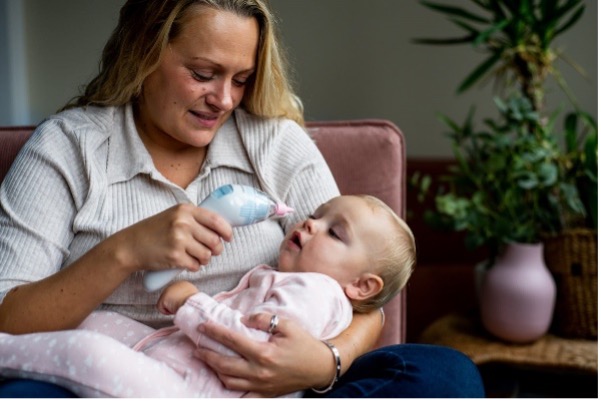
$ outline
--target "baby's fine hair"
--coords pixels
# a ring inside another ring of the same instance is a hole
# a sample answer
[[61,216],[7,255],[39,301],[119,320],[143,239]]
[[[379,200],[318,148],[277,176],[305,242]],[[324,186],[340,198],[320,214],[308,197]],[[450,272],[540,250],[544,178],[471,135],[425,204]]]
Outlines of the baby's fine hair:
[[374,265],[371,270],[382,278],[384,284],[382,290],[373,298],[363,301],[353,301],[353,307],[356,312],[368,312],[382,307],[402,290],[408,281],[416,263],[416,247],[414,235],[407,223],[394,212],[389,206],[379,199],[370,195],[356,195],[372,207],[382,209],[388,216],[395,230],[387,238],[382,252],[371,258]]

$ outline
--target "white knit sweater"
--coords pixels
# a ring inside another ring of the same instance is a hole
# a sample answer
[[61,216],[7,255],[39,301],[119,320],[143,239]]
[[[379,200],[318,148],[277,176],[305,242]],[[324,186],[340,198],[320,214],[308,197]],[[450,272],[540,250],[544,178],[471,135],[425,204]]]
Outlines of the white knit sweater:
[[[291,120],[268,120],[257,118],[239,108],[219,131],[210,146],[203,166],[197,178],[185,190],[170,182],[157,171],[135,128],[131,106],[122,107],[75,109],[52,116],[40,125],[20,153],[0,188],[0,299],[14,286],[44,278],[70,264],[104,238],[123,228],[164,210],[178,203],[199,203],[215,188],[228,182],[258,187],[296,209],[293,216],[277,221],[267,221],[247,227],[234,228],[234,241],[225,244],[224,252],[197,273],[183,273],[180,278],[192,281],[203,291],[212,294],[232,288],[246,271],[259,264],[275,265],[279,246],[286,229],[298,220],[307,216],[319,205],[339,193],[333,178],[321,154],[303,129]],[[99,308],[116,311],[155,327],[167,325],[170,319],[159,314],[154,307],[159,293],[146,293],[141,284],[142,272],[138,272],[125,281]]]

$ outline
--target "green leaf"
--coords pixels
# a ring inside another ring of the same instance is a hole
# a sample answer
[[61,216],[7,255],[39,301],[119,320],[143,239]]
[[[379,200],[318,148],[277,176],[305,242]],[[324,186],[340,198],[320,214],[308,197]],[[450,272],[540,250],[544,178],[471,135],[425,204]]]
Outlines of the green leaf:
[[545,155],[541,155],[541,154],[540,150],[533,150],[530,152],[525,152],[521,157],[521,159],[525,162],[529,163],[533,163],[538,161]]
[[539,176],[543,185],[548,187],[557,183],[558,177],[559,171],[558,173],[558,168],[555,164],[551,163],[542,163],[539,169]]
[[477,22],[486,23],[491,22],[485,18],[469,12],[462,8],[443,5],[424,1],[421,1],[421,4],[433,10],[440,12],[449,16],[455,16]]
[[476,38],[480,33],[480,30],[479,30],[472,26],[462,21],[454,19],[451,19],[451,23],[452,22],[469,33],[472,38]]
[[495,104],[498,110],[503,114],[507,111],[508,107],[506,103],[499,97],[495,96],[494,98],[493,96],[493,101]]
[[491,10],[490,9],[489,4],[489,0],[471,0],[471,2],[477,5],[487,11]]
[[577,150],[577,134],[576,130],[577,122],[577,116],[575,113],[571,113],[566,116],[564,123],[565,138],[566,150],[568,152],[572,152]]
[[455,132],[459,132],[462,130],[457,123],[456,124],[453,120],[446,116],[441,114],[437,114],[438,117],[441,121]]
[[[563,25],[556,30],[553,36],[554,37],[556,37],[568,29],[576,23],[582,16],[584,12],[585,6],[583,5],[578,9],[577,9],[568,21]],[[574,2],[574,4],[569,7],[574,6],[579,2]]]
[[507,19],[507,15],[506,13],[501,6],[501,2],[500,2],[488,0],[485,3],[484,8],[489,11],[492,11],[494,15],[494,20],[497,21],[503,20]]
[[525,172],[522,177],[522,178],[517,181],[518,184],[520,188],[528,190],[533,189],[538,186],[539,182],[539,181],[535,174],[531,172]]
[[586,210],[580,198],[578,190],[576,186],[572,184],[562,183],[560,186],[560,190],[562,194],[562,198],[566,201],[567,205],[574,213],[579,214],[586,214]]
[[475,39],[473,43],[476,46],[478,46],[485,42],[496,33],[503,30],[509,23],[507,19],[495,24],[495,25],[479,34]]
[[412,40],[412,42],[417,44],[432,45],[438,45],[442,46],[460,44],[471,43],[474,39],[476,35],[467,35],[469,36],[462,37],[442,39],[432,39],[420,38]]
[[429,175],[423,177],[421,182],[420,185],[420,190],[423,192],[427,192],[431,185],[432,181],[431,177]]
[[591,135],[597,136],[597,125],[595,120],[590,114],[583,111],[577,111],[579,112],[575,112],[579,118],[581,118],[583,122],[588,128],[590,131],[591,129]]
[[531,0],[520,0],[518,11],[521,18],[526,24],[532,24],[532,23],[535,19],[534,11],[533,7],[535,7],[533,1]]
[[541,14],[544,18],[548,19],[550,17],[555,18],[556,11],[557,7],[557,0],[548,0],[540,2],[540,6]]
[[594,135],[588,136],[585,141],[584,147],[585,159],[585,166],[594,176],[596,180],[597,177],[598,155],[598,146],[597,135],[595,131]]
[[517,15],[519,14],[519,0],[491,0],[491,4],[496,2],[508,9],[512,14]]
[[459,93],[463,92],[469,88],[489,71],[501,58],[501,52],[495,52],[474,70],[468,76],[460,85],[457,91]]
[[505,156],[497,154],[493,154],[486,162],[486,163],[485,167],[486,171],[494,173],[499,172],[503,172],[506,168],[506,163]]

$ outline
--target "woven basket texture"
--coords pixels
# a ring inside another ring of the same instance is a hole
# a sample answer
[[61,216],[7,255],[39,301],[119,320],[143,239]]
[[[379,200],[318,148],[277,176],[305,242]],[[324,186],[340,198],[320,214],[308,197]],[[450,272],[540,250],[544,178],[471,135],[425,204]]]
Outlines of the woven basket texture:
[[597,243],[597,231],[582,228],[569,230],[555,236],[546,237],[544,241],[544,254],[546,263],[556,282],[557,288],[557,296],[551,332],[564,337],[577,338],[597,339],[598,331],[597,320],[598,316]]

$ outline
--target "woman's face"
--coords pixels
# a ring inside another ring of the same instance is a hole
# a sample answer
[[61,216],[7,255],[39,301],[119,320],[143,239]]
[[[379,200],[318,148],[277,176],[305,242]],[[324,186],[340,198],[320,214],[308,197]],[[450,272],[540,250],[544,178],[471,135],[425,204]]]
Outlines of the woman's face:
[[136,123],[144,135],[164,144],[173,144],[176,148],[182,145],[203,148],[210,143],[218,130],[242,100],[247,82],[254,73],[258,46],[259,30],[257,21],[253,18],[241,17],[229,12],[220,11],[207,7],[190,8],[183,22],[181,32],[167,47],[162,54],[158,68],[145,79],[136,116]]

